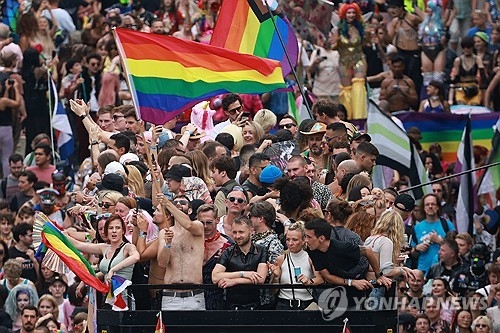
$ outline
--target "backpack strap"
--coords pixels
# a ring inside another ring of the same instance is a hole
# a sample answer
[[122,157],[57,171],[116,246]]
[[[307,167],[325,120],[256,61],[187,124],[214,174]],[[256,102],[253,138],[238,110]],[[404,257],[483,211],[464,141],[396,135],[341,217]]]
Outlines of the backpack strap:
[[448,234],[449,228],[449,227],[446,219],[440,217],[440,221],[443,229],[446,235],[447,232]]

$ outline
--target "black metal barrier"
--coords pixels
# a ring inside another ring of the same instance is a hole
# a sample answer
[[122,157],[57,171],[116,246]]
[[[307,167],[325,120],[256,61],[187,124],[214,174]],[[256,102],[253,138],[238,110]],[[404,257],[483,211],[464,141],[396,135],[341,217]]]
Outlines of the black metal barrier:
[[[376,311],[346,311],[330,321],[323,311],[319,310],[286,311],[272,310],[237,311],[223,310],[188,311],[162,311],[162,318],[166,328],[164,333],[190,332],[217,333],[227,332],[236,333],[256,332],[270,333],[289,332],[341,333],[345,318],[349,319],[351,331],[355,333],[397,333],[397,309]],[[119,312],[109,310],[97,309],[97,333],[153,333],[158,319],[158,310],[142,310]],[[135,285],[128,287],[136,292],[153,288],[184,289],[212,289],[214,285],[153,285]],[[250,286],[245,287],[264,288],[290,288],[292,285],[266,285]],[[337,287],[329,285],[321,285],[321,289]],[[306,287],[301,285],[293,285],[298,290]]]

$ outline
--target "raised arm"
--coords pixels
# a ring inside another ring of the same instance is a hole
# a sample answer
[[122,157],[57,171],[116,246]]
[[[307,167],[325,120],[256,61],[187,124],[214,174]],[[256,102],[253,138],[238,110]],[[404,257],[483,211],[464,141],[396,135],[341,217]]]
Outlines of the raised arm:
[[171,251],[170,251],[172,239],[173,239],[174,235],[173,231],[168,229],[162,229],[159,233],[158,238],[158,242],[157,259],[159,267],[165,268],[168,266],[170,259]]
[[176,223],[178,223],[185,229],[195,236],[204,236],[204,227],[202,223],[198,221],[191,221],[188,215],[183,212],[176,207],[171,201],[167,200],[165,196],[162,202],[170,212],[174,218]]
[[75,248],[82,252],[91,254],[102,255],[105,249],[108,245],[103,243],[96,244],[84,242],[79,241],[70,236],[66,231],[65,235],[70,242],[75,246]]

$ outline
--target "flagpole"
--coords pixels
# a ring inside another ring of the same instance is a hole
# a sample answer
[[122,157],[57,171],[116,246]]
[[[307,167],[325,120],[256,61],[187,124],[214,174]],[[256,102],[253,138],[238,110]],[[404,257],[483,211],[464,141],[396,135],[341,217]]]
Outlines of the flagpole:
[[426,183],[421,184],[406,188],[399,191],[398,192],[398,193],[402,193],[410,191],[414,189],[439,182],[453,178],[480,170],[487,169],[494,166],[500,165],[500,162],[497,162],[489,164],[480,167],[458,173],[451,175],[439,178],[440,179],[435,179]]
[[273,13],[267,1],[268,0],[263,0],[264,3],[270,15],[271,20],[273,24],[274,28],[284,52],[291,69],[293,75],[296,81],[303,99],[305,105],[311,119],[314,119],[308,99],[306,96],[303,86],[299,79],[291,60],[280,32],[276,24]]
[[[47,69],[47,75],[48,93],[49,113],[49,118],[51,130],[50,131],[51,142],[53,161],[54,166],[56,163],[56,159],[54,141],[53,120],[53,110],[51,92],[52,85],[51,74],[50,69]],[[56,93],[54,90],[54,94]]]

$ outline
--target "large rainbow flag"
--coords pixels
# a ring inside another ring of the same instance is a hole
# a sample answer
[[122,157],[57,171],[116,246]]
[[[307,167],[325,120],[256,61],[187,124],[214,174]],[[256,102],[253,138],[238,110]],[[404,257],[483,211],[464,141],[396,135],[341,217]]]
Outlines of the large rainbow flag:
[[116,42],[125,67],[133,99],[141,119],[157,124],[163,124],[200,101],[223,93],[236,93],[259,94],[287,87],[284,83],[282,72],[279,62],[246,54],[240,54],[226,49],[171,37],[121,29],[115,29]]
[[[403,124],[406,130],[414,126],[418,127],[421,131],[422,137],[421,143],[424,149],[428,150],[429,146],[434,143],[439,143],[442,148],[442,152],[443,160],[449,162],[455,162],[457,158],[457,151],[462,138],[463,132],[466,125],[468,115],[459,115],[451,114],[407,112],[396,116],[403,122]],[[471,114],[472,138],[474,145],[481,145],[489,149],[492,147],[491,142],[494,132],[493,127],[497,122],[500,116],[500,113],[494,112],[495,113]]]
[[293,66],[296,66],[298,58],[298,42],[292,27],[288,20],[281,10],[278,6],[276,0],[223,0],[219,16],[211,39],[210,44],[232,50],[240,53],[251,54],[261,57],[280,61],[283,69],[283,73],[286,77],[291,71],[291,68],[279,39],[269,12],[266,5],[263,1],[267,1],[272,12],[278,30],[283,40]]

